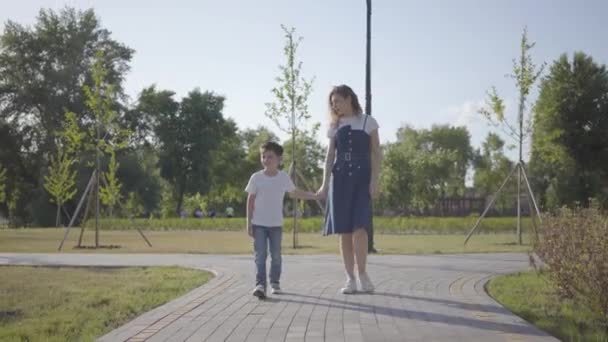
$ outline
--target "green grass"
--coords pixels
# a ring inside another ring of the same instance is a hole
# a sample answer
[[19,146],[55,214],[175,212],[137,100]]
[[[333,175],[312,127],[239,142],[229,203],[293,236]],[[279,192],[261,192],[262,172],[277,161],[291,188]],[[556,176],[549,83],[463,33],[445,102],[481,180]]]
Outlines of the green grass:
[[0,270],[0,336],[0,341],[90,341],[126,323],[135,317],[187,292],[207,282],[213,276],[207,272],[172,267],[134,268],[106,268],[24,267],[2,266]]
[[489,294],[511,311],[540,328],[565,341],[608,341],[607,327],[602,327],[598,320],[598,314],[592,312],[584,305],[572,301],[558,299],[554,294],[550,281],[546,275],[532,272],[526,272],[512,275],[502,276],[491,280],[487,286]]
[[[374,217],[374,225],[375,231],[381,234],[467,234],[476,221],[477,217],[380,217]],[[227,231],[241,231],[245,224],[245,218],[216,218],[212,219],[206,218],[201,219],[191,218],[173,218],[169,219],[101,219],[101,227],[105,230],[125,230],[138,227],[142,229],[159,231],[174,230],[204,230]],[[483,233],[501,233],[514,232],[516,228],[516,218],[502,217],[496,218],[492,217],[483,219],[476,232]],[[298,220],[298,232],[315,233],[320,232],[323,224],[323,217],[311,217]],[[285,231],[291,231],[292,225],[292,218],[285,218],[284,227]],[[530,219],[526,217],[522,220],[524,227],[530,227]],[[89,227],[94,227],[94,221],[90,220],[85,224]]]
[[[189,253],[212,254],[248,254],[252,252],[252,242],[245,232],[217,231],[158,231],[144,232],[152,244],[152,248],[147,246],[136,230],[124,231],[100,231],[100,244],[114,248],[90,249],[75,249],[80,230],[72,229],[64,246],[63,252],[90,253]],[[515,234],[488,234],[474,235],[466,246],[463,245],[465,235],[399,235],[375,234],[376,246],[384,254],[438,254],[504,252],[524,252],[529,250],[528,239],[524,235],[524,245],[519,246],[515,242]],[[39,253],[55,253],[63,235],[64,229],[48,228],[31,229],[0,230],[0,252]],[[292,234],[286,232],[283,236],[283,254],[334,254],[338,252],[338,241],[336,236],[323,237],[318,234],[304,233],[298,236],[298,245],[302,248],[292,249]],[[83,243],[88,246],[94,245],[94,235],[92,230],[86,230]]]

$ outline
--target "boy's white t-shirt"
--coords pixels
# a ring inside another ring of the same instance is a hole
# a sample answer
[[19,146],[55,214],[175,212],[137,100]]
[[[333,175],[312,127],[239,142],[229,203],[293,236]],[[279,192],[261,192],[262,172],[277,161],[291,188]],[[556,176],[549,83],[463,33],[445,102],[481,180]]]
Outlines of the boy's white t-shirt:
[[291,192],[295,190],[295,185],[287,173],[281,170],[274,176],[267,176],[262,169],[252,175],[245,189],[247,193],[256,195],[254,205],[254,209],[252,219],[252,224],[267,227],[283,227],[283,203],[285,192]]

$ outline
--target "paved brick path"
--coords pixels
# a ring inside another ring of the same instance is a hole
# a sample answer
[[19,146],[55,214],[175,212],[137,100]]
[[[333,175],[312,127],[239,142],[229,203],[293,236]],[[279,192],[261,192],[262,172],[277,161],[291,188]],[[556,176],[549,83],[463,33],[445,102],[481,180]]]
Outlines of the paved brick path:
[[213,270],[217,275],[212,281],[182,297],[146,313],[102,337],[101,341],[378,341],[558,341],[510,313],[490,298],[484,291],[484,284],[493,275],[527,269],[527,256],[519,254],[493,254],[422,256],[371,256],[369,270],[377,289],[374,295],[343,295],[338,292],[344,281],[340,259],[336,256],[284,256],[283,289],[286,293],[261,301],[251,296],[254,276],[254,265],[251,256],[180,255],[60,254],[0,254],[0,264],[141,266],[172,265]]

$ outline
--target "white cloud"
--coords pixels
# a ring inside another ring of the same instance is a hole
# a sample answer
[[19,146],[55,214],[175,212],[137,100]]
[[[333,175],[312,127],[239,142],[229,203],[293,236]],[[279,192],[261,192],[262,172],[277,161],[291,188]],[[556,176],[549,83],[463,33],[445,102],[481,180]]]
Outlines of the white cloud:
[[484,100],[469,100],[462,103],[463,104],[448,107],[440,111],[441,117],[445,118],[449,122],[455,125],[460,126],[469,126],[474,124],[480,121],[481,117],[478,112],[484,105]]

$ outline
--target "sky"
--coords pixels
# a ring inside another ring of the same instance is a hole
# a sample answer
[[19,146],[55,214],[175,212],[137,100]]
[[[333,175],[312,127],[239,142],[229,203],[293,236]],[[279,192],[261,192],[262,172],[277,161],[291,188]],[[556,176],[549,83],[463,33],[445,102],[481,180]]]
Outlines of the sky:
[[[225,115],[234,119],[241,129],[264,125],[279,133],[273,123],[265,117],[265,103],[273,101],[271,90],[279,73],[278,66],[284,63],[283,49],[284,39],[280,24],[296,28],[297,34],[303,37],[297,57],[303,62],[302,72],[305,78],[314,79],[309,105],[311,120],[323,124],[319,139],[325,145],[324,129],[327,117],[327,96],[333,85],[348,84],[356,91],[364,107],[365,89],[365,1],[341,0],[258,0],[186,1],[128,0],[19,0],[0,3],[0,26],[10,20],[26,25],[33,24],[40,8],[60,9],[67,5],[82,9],[94,8],[103,26],[112,32],[112,37],[136,50],[124,85],[133,102],[143,88],[155,84],[157,88],[175,91],[178,100],[196,87],[226,96]],[[551,63],[564,53],[571,56],[576,51],[583,51],[602,64],[608,63],[608,25],[604,17],[608,10],[608,0],[567,1],[563,0],[374,0],[372,8],[372,114],[379,121],[381,142],[395,141],[397,129],[406,124],[418,128],[429,128],[434,124],[465,125],[470,130],[473,147],[479,147],[490,129],[477,111],[484,105],[487,90],[494,85],[507,104],[507,115],[515,120],[516,90],[513,81],[504,76],[512,71],[512,61],[518,54],[522,29],[527,26],[530,40],[537,43],[532,53],[535,64]],[[511,150],[507,155],[516,160],[516,150]]]

